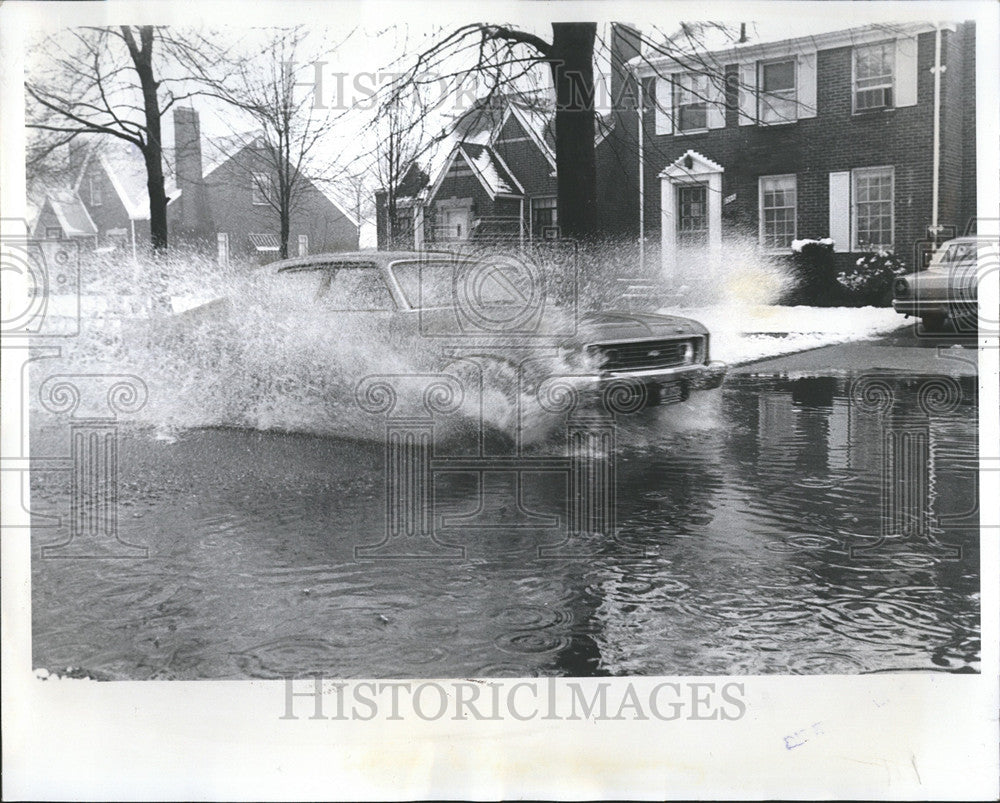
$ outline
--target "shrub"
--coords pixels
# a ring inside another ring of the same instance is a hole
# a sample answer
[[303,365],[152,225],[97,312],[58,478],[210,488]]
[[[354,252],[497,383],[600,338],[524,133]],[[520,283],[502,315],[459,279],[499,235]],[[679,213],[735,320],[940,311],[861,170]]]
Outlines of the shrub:
[[794,240],[791,246],[795,275],[797,280],[795,289],[784,298],[784,303],[824,306],[838,305],[841,289],[834,275],[833,239],[825,238],[820,240],[806,239]]
[[905,263],[890,250],[871,250],[858,259],[850,269],[838,272],[837,279],[851,300],[886,306],[891,300],[892,286],[894,279],[908,272]]

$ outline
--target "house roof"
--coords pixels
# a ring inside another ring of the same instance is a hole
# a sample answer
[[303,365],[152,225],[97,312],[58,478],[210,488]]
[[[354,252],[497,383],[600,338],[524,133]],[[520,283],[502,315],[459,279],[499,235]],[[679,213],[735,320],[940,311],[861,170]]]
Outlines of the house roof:
[[524,190],[500,156],[490,147],[469,143],[462,143],[458,147],[484,186],[493,197],[499,194],[516,195],[522,195]]
[[659,174],[660,179],[666,177],[671,178],[681,176],[691,176],[706,173],[719,173],[724,172],[724,168],[715,161],[692,149],[688,149],[685,153],[663,169]]
[[[521,94],[513,94],[501,98],[481,99],[472,108],[456,118],[451,131],[444,141],[447,146],[445,160],[431,167],[432,174],[437,176],[428,197],[433,197],[453,162],[456,153],[462,152],[479,179],[492,196],[499,194],[521,195],[525,191],[510,166],[499,156],[494,146],[501,131],[511,117],[515,118],[548,161],[554,176],[556,167],[555,150],[555,109],[547,100]],[[613,115],[597,115],[595,126],[595,144],[601,143],[613,129]]]
[[[203,178],[208,178],[210,174],[234,157],[244,148],[249,146],[262,147],[264,135],[259,129],[218,137],[204,139],[202,147],[202,170]],[[348,203],[337,190],[326,182],[311,181],[312,185],[355,227],[359,226],[358,216],[350,211]]]
[[256,144],[262,137],[262,131],[254,130],[217,137],[203,138],[202,147],[202,177],[206,178],[246,146]]
[[[87,155],[74,183],[74,190],[78,191],[91,161],[96,159],[107,175],[130,219],[135,220],[148,220],[150,216],[146,166],[141,152],[134,144],[121,141],[112,142],[96,142]],[[173,164],[169,153],[164,153],[164,165],[165,193],[170,201],[180,194],[174,179]]]
[[[74,190],[78,190],[91,160],[97,159],[108,176],[130,219],[135,220],[148,220],[150,215],[145,160],[136,145],[118,140],[95,142],[88,154],[75,181]],[[207,177],[246,146],[251,145],[260,138],[261,132],[256,130],[236,133],[222,137],[202,138],[202,177]],[[181,190],[176,183],[176,155],[173,148],[163,148],[163,163],[166,194],[170,203],[181,196]],[[313,184],[353,226],[358,226],[358,220],[333,190]]]
[[46,204],[52,209],[66,237],[75,237],[96,236],[98,230],[79,196],[74,190],[52,190],[46,200]]

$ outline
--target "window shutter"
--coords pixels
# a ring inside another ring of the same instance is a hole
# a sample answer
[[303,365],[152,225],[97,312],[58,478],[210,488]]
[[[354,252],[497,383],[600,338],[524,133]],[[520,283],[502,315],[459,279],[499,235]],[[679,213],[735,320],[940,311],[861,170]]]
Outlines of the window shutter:
[[669,77],[658,76],[654,78],[655,86],[655,134],[660,135],[668,135],[673,133],[672,118],[672,83]]
[[709,83],[707,95],[708,99],[707,114],[707,128],[712,129],[725,127],[725,79],[721,67],[716,74],[709,74]]
[[796,78],[797,82],[796,90],[797,94],[797,119],[816,117],[816,75],[817,53],[813,53],[800,54],[797,58],[796,68],[797,72]]
[[834,252],[847,252],[851,250],[851,210],[850,195],[851,175],[849,171],[833,172],[829,174],[829,237],[834,240]]
[[917,62],[918,48],[918,41],[916,37],[908,37],[895,40],[895,92],[894,105],[898,107],[915,105],[917,101],[918,66]]
[[757,74],[755,61],[750,64],[739,64],[739,83],[738,96],[739,114],[739,125],[751,125],[756,123],[756,84]]

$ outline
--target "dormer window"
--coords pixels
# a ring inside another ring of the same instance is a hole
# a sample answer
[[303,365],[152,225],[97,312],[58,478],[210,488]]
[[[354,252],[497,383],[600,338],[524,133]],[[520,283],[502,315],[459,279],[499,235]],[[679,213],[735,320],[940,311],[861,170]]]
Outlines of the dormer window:
[[674,93],[673,102],[675,113],[675,123],[677,132],[687,132],[708,129],[708,119],[709,75],[695,73],[678,74],[674,80]]
[[854,71],[854,111],[859,112],[875,109],[893,107],[893,99],[895,54],[895,42],[884,42],[878,44],[855,48],[853,61]]
[[759,63],[759,77],[758,118],[761,123],[769,124],[791,122],[797,120],[796,97],[796,59],[786,59],[777,61]]

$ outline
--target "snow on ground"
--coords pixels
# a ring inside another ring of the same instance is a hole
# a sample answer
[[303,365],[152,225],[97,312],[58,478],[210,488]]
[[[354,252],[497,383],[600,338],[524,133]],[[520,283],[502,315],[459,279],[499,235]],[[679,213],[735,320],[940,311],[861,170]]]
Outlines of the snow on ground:
[[907,326],[907,321],[892,309],[879,307],[845,308],[796,307],[761,305],[727,305],[701,308],[662,308],[660,312],[688,317],[700,321],[710,330],[711,358],[736,365],[833,344],[863,340]]

